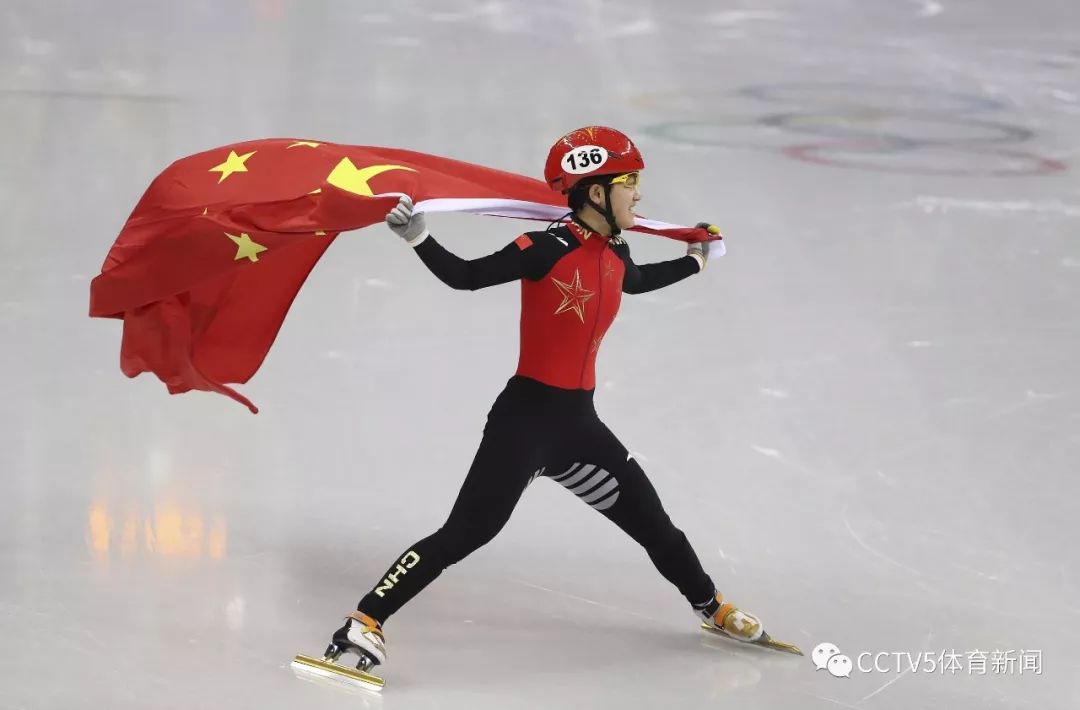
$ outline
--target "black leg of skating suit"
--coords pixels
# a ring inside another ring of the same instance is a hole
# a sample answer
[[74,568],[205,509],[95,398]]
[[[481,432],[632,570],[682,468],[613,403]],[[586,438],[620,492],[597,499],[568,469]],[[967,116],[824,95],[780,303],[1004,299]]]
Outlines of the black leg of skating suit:
[[456,563],[494,538],[504,526],[529,483],[540,475],[556,481],[617,525],[642,546],[660,573],[680,590],[692,605],[713,595],[714,587],[682,531],[673,525],[643,470],[609,429],[596,416],[591,391],[557,389],[524,377],[513,377],[495,402],[488,416],[483,439],[454,505],[443,527],[406,550],[357,606],[365,613],[383,622],[441,574],[446,567]]
[[571,436],[572,462],[556,471],[548,470],[545,474],[605,516],[642,546],[659,572],[693,604],[709,598],[715,591],[711,580],[705,572],[684,533],[674,525],[662,505],[656,491],[638,462],[629,456],[628,450],[599,418],[593,417]]

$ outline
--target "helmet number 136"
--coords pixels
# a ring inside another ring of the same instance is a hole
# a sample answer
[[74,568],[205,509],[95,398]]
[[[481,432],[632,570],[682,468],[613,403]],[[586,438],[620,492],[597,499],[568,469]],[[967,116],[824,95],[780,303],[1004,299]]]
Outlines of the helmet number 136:
[[608,156],[607,150],[598,146],[583,146],[576,150],[568,153],[562,159],[564,171],[577,174],[592,172],[607,162]]

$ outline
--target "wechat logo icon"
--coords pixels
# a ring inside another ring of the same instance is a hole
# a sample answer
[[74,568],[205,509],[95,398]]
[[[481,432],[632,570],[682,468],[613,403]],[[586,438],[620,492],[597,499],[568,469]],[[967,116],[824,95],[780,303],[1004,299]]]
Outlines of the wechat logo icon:
[[849,656],[843,655],[835,644],[825,642],[817,645],[812,651],[811,659],[815,666],[816,670],[826,670],[833,676],[838,678],[843,677],[850,678],[853,664]]

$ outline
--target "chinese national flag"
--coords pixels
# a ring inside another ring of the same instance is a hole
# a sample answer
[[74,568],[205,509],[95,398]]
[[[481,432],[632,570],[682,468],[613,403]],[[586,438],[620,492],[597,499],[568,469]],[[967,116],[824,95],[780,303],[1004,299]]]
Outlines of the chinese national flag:
[[[265,139],[218,148],[177,160],[154,180],[136,206],[108,254],[100,274],[91,283],[90,316],[124,319],[120,361],[122,371],[131,378],[150,370],[175,394],[195,389],[223,393],[257,412],[255,405],[223,383],[246,383],[260,367],[297,293],[314,266],[339,233],[381,222],[403,193],[412,196],[418,212],[458,211],[550,221],[566,214],[565,200],[539,180],[450,159],[393,148],[342,145],[290,139]],[[641,220],[635,229],[686,241],[700,241],[708,237],[703,230]]]

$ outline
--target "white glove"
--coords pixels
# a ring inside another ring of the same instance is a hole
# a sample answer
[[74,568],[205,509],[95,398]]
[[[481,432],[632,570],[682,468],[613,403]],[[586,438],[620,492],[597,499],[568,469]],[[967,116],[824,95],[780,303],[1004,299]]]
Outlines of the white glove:
[[409,196],[403,195],[396,206],[386,215],[386,221],[390,229],[410,245],[414,247],[424,240],[429,234],[423,213],[413,213],[413,201]]
[[[708,259],[711,244],[708,240],[702,242],[692,243],[688,244],[687,255],[694,257],[699,263],[699,272],[704,269]],[[719,235],[720,231],[718,227],[706,222],[696,224],[697,228],[705,229],[711,235]]]

